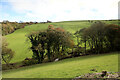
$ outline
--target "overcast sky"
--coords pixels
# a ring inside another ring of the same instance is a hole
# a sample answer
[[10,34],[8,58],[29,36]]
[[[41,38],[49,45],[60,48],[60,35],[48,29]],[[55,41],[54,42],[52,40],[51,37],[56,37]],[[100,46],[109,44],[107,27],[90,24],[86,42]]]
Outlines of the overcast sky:
[[40,22],[49,20],[52,21],[56,22],[57,21],[61,21],[78,20],[95,20],[112,19],[117,19],[118,17],[118,4],[119,0],[0,0],[0,21],[6,20],[13,21],[36,21]]

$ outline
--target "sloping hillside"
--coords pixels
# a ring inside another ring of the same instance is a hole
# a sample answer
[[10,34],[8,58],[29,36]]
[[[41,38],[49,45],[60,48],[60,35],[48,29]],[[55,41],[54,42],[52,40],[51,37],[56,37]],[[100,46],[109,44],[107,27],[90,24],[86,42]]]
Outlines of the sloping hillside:
[[[9,44],[9,46],[8,47],[12,49],[14,52],[15,50],[15,55],[13,59],[12,58],[11,62],[18,62],[23,60],[27,57],[31,57],[32,56],[32,52],[29,48],[30,44],[27,40],[26,37],[27,34],[33,31],[42,30],[47,29],[49,25],[54,25],[56,27],[61,27],[68,31],[72,33],[74,33],[78,30],[85,27],[88,27],[94,22],[96,21],[91,22],[85,21],[67,21],[65,22],[61,22],[51,23],[39,24],[35,24],[27,26],[24,26],[26,27],[18,30],[17,30],[13,33],[6,36],[7,40],[7,41]],[[119,22],[117,21],[103,21],[110,24],[112,24],[110,23],[116,24]]]
[[96,69],[96,72],[102,72],[100,71],[105,70],[109,72],[118,72],[118,54],[116,53],[108,53],[110,54],[105,54],[93,55],[83,56],[74,58],[66,59],[56,62],[44,63],[31,66],[21,68],[12,70],[5,71],[4,70],[2,75],[3,77],[4,78],[74,78],[81,75],[88,73],[95,73],[95,71],[91,71],[91,69]]

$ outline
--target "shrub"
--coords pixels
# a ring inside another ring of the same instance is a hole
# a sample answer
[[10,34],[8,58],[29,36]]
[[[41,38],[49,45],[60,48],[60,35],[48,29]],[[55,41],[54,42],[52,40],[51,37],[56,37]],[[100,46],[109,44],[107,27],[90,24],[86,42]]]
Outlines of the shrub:
[[38,60],[32,59],[28,60],[24,60],[23,62],[23,65],[26,66],[35,64],[39,63],[36,61]]
[[8,66],[9,61],[10,62],[14,55],[14,50],[13,52],[10,48],[6,47],[8,46],[8,43],[7,43],[5,38],[2,38],[2,42],[3,40],[2,45],[2,55],[1,53],[2,57],[2,59]]

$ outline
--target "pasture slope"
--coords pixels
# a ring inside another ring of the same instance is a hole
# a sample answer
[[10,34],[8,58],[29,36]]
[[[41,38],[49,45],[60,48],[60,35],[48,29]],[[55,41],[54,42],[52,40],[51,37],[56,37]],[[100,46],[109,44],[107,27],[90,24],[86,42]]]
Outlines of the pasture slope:
[[27,26],[24,28],[17,30],[13,33],[6,36],[7,40],[7,41],[9,44],[9,46],[8,47],[12,49],[14,52],[15,50],[15,55],[13,59],[12,58],[11,62],[18,62],[23,60],[27,57],[31,57],[32,55],[32,51],[28,48],[30,47],[30,43],[27,41],[26,36],[28,34],[33,31],[42,30],[43,30],[47,29],[49,25],[54,25],[56,27],[61,27],[70,32],[73,33],[78,30],[84,27],[89,27],[91,23],[85,22],[71,22],[73,23],[69,22],[63,22],[59,23],[53,23],[39,24],[35,24],[28,26]]
[[2,73],[2,77],[5,78],[74,78],[81,75],[88,73],[95,73],[94,71],[90,71],[91,69],[95,69],[98,71],[96,72],[101,72],[103,70],[107,70],[109,72],[118,72],[118,54],[117,52],[115,53],[104,54],[92,55],[84,56],[73,58],[66,59],[56,62],[44,63],[30,66],[26,67],[24,67],[17,69],[10,70],[4,71]]
[[[101,72],[102,70],[106,70],[109,72],[118,72],[118,54],[117,52],[115,53],[104,54],[92,55],[84,56],[73,58],[66,59],[56,62],[45,63],[39,64],[34,65],[20,68],[11,70],[7,70],[2,72],[2,77],[5,78],[73,78],[78,76],[81,75],[88,73],[92,73],[95,71],[90,71],[91,69],[95,69],[98,71],[96,72]],[[8,44],[9,42],[9,48],[11,48],[14,52],[15,50],[15,55],[11,62],[11,63],[16,62],[22,61],[23,60],[27,57],[31,57],[32,55],[32,51],[29,50],[30,45],[31,45],[26,39],[26,35],[32,31],[43,30],[47,29],[48,25],[53,25],[56,27],[61,27],[70,32],[73,33],[80,29],[85,27],[89,27],[92,23],[90,23],[87,21],[68,21],[64,22],[49,23],[43,24],[35,24],[27,26],[24,28],[17,30],[13,33],[5,36],[7,39]],[[104,21],[107,23],[118,24],[118,22],[116,21]]]
[[[61,27],[66,30],[72,33],[74,33],[78,30],[85,27],[89,27],[92,23],[90,23],[86,20],[87,21],[69,21],[59,22],[53,23],[39,24],[35,24],[27,26],[24,28],[17,30],[13,33],[5,36],[7,39],[7,43],[8,41],[9,45],[8,47],[12,49],[12,50],[16,52],[15,53],[14,57],[11,61],[11,63],[19,62],[24,60],[26,57],[31,57],[32,55],[32,51],[28,48],[30,47],[30,43],[27,41],[26,36],[27,34],[33,31],[42,30],[44,30],[48,28],[48,25],[54,25],[56,27]],[[118,24],[118,21],[104,21],[105,23],[112,24],[110,23],[114,24]]]

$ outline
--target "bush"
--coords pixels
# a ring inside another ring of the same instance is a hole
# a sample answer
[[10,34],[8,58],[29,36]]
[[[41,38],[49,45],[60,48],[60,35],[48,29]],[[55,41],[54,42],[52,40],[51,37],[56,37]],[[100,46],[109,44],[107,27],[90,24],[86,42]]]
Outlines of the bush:
[[73,49],[73,56],[76,57],[82,55],[84,53],[84,49],[81,47],[76,47],[74,51]]
[[38,61],[34,59],[30,59],[28,60],[24,60],[23,63],[24,66],[28,66],[31,65],[39,63],[38,62]]
[[8,43],[7,43],[5,38],[3,36],[2,38],[2,42],[3,40],[2,45],[2,52],[1,57],[2,55],[2,59],[8,66],[8,64],[14,56],[14,51],[13,51],[9,48],[8,47]]

